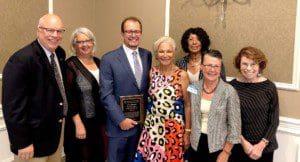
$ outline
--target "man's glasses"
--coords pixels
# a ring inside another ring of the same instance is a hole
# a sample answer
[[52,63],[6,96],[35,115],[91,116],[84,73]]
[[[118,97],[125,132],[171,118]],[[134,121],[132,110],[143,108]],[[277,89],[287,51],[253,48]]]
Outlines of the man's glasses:
[[54,34],[56,32],[58,35],[62,35],[65,31],[65,29],[60,29],[56,30],[56,29],[41,27],[41,25],[39,28],[44,30],[49,34]]
[[139,35],[143,32],[140,30],[125,30],[124,32],[129,35],[134,35],[132,34]]

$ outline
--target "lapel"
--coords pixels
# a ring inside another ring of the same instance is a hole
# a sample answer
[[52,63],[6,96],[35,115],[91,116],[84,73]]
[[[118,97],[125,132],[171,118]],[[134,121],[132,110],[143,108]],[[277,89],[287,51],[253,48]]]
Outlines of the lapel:
[[138,89],[139,89],[137,83],[133,72],[130,66],[130,64],[127,57],[122,45],[121,46],[118,50],[118,55],[117,60],[118,58],[119,63],[126,72],[128,74],[125,76],[129,76],[133,82],[131,83],[135,83],[134,84],[137,88]]
[[[198,81],[200,82],[194,82],[195,86],[197,86],[199,90],[198,91],[197,95],[195,96],[197,96],[193,102],[194,102],[195,106],[195,108],[193,112],[193,113],[197,114],[195,115],[200,117],[201,120],[201,111],[200,113],[199,108],[201,108],[202,90],[203,80]],[[200,120],[199,122],[201,123]]]
[[210,110],[208,115],[209,121],[212,121],[215,116],[216,111],[217,113],[217,108],[218,108],[220,103],[221,103],[224,96],[223,97],[224,87],[224,82],[219,77],[219,84],[218,82],[217,88],[214,93],[214,95],[212,99],[212,104],[211,102]]
[[[43,67],[44,71],[44,75],[45,73],[48,78],[49,78],[49,82],[54,85],[58,90],[59,88],[56,79],[55,80],[55,75],[53,70],[51,66],[48,58],[45,52],[42,47],[38,42],[36,39],[33,43],[34,47],[37,52],[36,52],[42,67]],[[63,79],[63,83],[67,83],[65,81],[66,78],[64,77],[65,75],[65,54],[64,50],[60,47],[58,47],[55,51],[59,64],[61,71]],[[48,80],[47,78],[46,80]]]
[[[99,88],[98,87],[98,83],[96,79],[90,71],[85,67],[84,66],[77,57],[73,56],[71,58],[77,68],[80,72],[90,83],[93,87],[93,88],[97,88],[97,92]],[[95,57],[93,58],[98,68],[99,68],[99,62],[95,60],[97,59]]]
[[34,42],[34,47],[37,52],[36,53],[42,66],[45,68],[43,68],[44,70],[44,74],[45,74],[49,77],[49,81],[55,84],[57,87],[58,89],[58,86],[55,79],[54,73],[52,69],[48,58],[45,52],[41,46],[38,42],[37,40],[35,41]]

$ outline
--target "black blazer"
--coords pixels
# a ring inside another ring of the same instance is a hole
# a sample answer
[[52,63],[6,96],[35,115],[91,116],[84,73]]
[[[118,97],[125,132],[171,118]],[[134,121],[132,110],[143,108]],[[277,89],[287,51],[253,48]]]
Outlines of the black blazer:
[[[48,59],[40,44],[35,40],[30,44],[19,50],[10,57],[3,70],[2,93],[3,112],[11,146],[11,151],[16,154],[18,153],[18,149],[22,149],[32,144],[34,145],[34,157],[48,156],[54,153],[58,147],[62,125],[63,111],[63,100],[61,95]],[[65,72],[65,51],[60,47],[58,47],[55,52],[58,58],[64,80]]]

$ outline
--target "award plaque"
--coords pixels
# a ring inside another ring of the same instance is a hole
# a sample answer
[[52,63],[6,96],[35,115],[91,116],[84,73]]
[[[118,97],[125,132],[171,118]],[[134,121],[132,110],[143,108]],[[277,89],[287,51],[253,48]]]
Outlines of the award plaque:
[[144,113],[144,102],[143,95],[132,95],[128,96],[120,96],[120,106],[126,118],[129,118],[133,120],[138,122],[139,123],[143,123],[144,121],[145,114]]

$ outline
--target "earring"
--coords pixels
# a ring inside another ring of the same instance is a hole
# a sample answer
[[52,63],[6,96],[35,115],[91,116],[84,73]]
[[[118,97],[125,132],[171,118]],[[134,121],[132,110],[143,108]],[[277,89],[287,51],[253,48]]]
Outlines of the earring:
[[260,71],[257,75],[257,77],[261,77],[262,75]]

